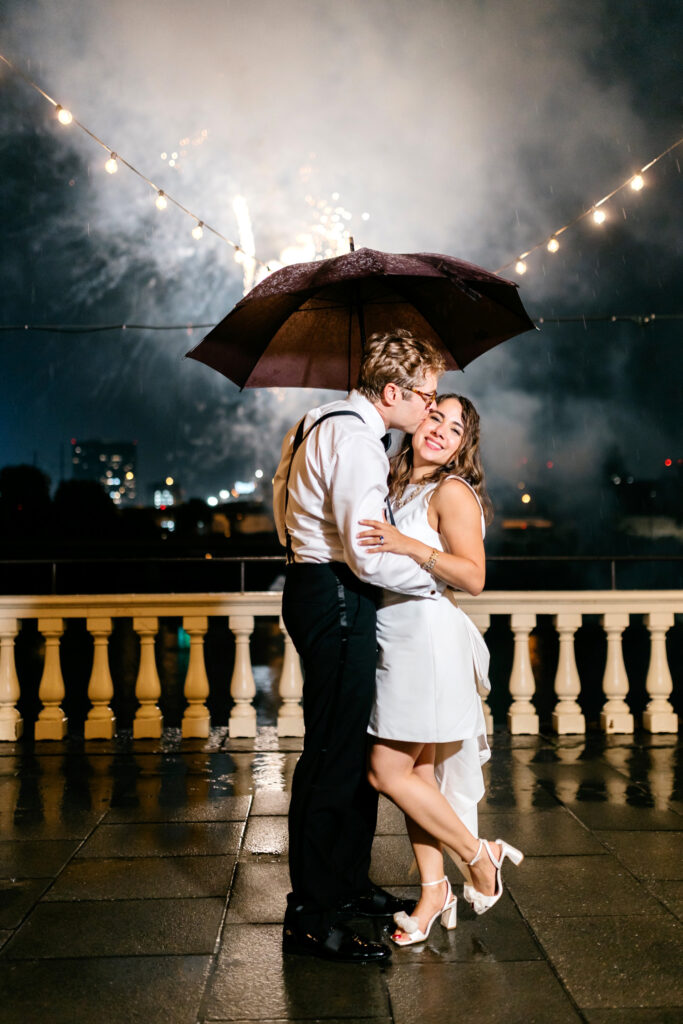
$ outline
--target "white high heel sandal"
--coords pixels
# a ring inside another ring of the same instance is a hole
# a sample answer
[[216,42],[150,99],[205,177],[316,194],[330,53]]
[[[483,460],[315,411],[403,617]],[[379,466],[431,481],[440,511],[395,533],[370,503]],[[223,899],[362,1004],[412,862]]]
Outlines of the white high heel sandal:
[[492,908],[502,895],[503,889],[501,870],[504,859],[508,857],[514,865],[519,865],[524,857],[523,853],[503,840],[497,838],[496,842],[501,848],[500,859],[495,857],[487,840],[480,838],[478,851],[473,859],[469,863],[470,867],[480,859],[484,847],[496,870],[496,884],[494,893],[490,895],[482,894],[470,884],[465,884],[463,891],[464,898],[470,903],[476,914],[480,915]]
[[429,921],[424,932],[420,929],[418,917],[407,915],[403,910],[393,915],[394,921],[405,934],[399,937],[396,933],[390,936],[395,945],[404,946],[421,942],[427,939],[434,921],[440,916],[442,926],[449,931],[457,927],[457,898],[453,893],[448,879],[445,875],[443,878],[433,882],[421,883],[422,887],[429,887],[441,884],[445,881],[448,885],[443,907],[435,913]]

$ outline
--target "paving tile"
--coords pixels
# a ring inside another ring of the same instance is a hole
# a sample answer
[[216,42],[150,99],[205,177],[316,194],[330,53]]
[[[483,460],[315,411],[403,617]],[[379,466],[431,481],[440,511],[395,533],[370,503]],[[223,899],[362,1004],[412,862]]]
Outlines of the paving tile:
[[111,788],[110,781],[88,789],[86,793],[73,792],[62,778],[51,779],[48,784],[39,782],[34,785],[18,778],[0,780],[0,830],[3,840],[18,839],[84,839],[101,819],[105,812]]
[[290,801],[290,793],[287,791],[269,790],[263,790],[255,791],[250,810],[250,816],[265,815],[287,815]]
[[535,933],[555,969],[578,1005],[597,1008],[680,1006],[683,1014],[683,990],[681,986],[680,965],[683,960],[683,926],[671,916],[612,916],[597,918],[537,918],[534,922]]
[[505,882],[523,914],[533,923],[537,916],[572,917],[577,916],[597,917],[605,915],[654,915],[665,912],[661,906],[616,858],[609,856],[563,856],[548,858],[532,858],[524,862],[519,869],[506,872]]
[[394,804],[383,796],[380,796],[376,832],[377,835],[393,834],[402,835],[406,835],[405,817],[403,812]]
[[411,845],[407,835],[377,835],[373,841],[370,876],[375,883],[381,886],[408,885],[414,885],[419,883],[419,876]]
[[584,1019],[589,1024],[680,1024],[683,1019],[683,1013],[680,1007],[676,1008],[660,1007],[647,1008],[633,1007],[614,1009],[602,1009],[583,1008]]
[[562,807],[556,806],[554,810],[520,811],[515,813],[493,812],[482,809],[479,814],[479,834],[490,839],[503,838],[523,851],[526,856],[536,856],[566,854],[601,854],[606,852],[604,848],[594,837],[591,832]]
[[104,806],[97,811],[90,813],[46,818],[36,813],[16,814],[11,824],[6,828],[4,822],[0,827],[3,840],[83,840],[93,831],[104,816],[105,810]]
[[380,967],[371,965],[363,966],[330,963],[308,957],[281,954],[281,925],[228,925],[225,930],[222,947],[200,1011],[200,1019],[230,1021],[303,1020],[336,1018],[387,1018],[390,1012]]
[[123,802],[111,808],[104,817],[104,823],[108,824],[133,822],[242,821],[246,819],[251,799],[249,796],[205,796],[201,799],[167,804],[159,803],[158,797],[146,793],[145,797],[129,804]]
[[282,858],[286,858],[288,847],[288,823],[286,818],[281,816],[260,816],[254,818],[250,817],[247,824],[242,851],[242,856],[262,856]]
[[681,920],[683,920],[683,881],[679,880],[668,881],[666,880],[648,880],[644,883],[651,894],[661,900],[670,911]]
[[271,863],[258,861],[253,863],[239,862],[227,912],[226,922],[232,924],[283,922],[286,905],[286,897],[291,888],[287,863]]
[[670,832],[596,831],[596,835],[605,842],[614,850],[618,858],[638,877],[644,879],[658,879],[679,880],[683,879],[683,832]]
[[207,956],[147,957],[138,958],[126,957],[79,959],[0,961],[0,997],[3,1024],[71,1024],[92,1022],[106,1024],[195,1024],[200,998],[211,961]]
[[12,879],[0,879],[0,928],[16,929],[28,912],[41,896],[53,879],[45,879],[26,880]]
[[183,857],[93,858],[77,858],[63,871],[45,897],[45,901],[82,900],[148,899],[153,898],[227,897],[235,862],[235,857],[205,856]]
[[50,840],[0,841],[0,878],[43,878],[57,875],[79,846],[79,840]]
[[6,944],[13,935],[13,931],[2,929],[4,930],[0,930],[0,950]]
[[180,899],[176,900],[128,900],[116,901],[46,902],[39,904],[3,951],[3,955],[11,959],[54,958],[67,949],[73,957],[174,955],[212,954],[226,901],[219,899]]
[[[528,763],[528,768],[539,780],[543,780],[565,792],[593,794],[609,794],[611,787],[616,794],[624,792],[624,786],[630,782],[628,776],[601,760],[594,758],[582,759],[559,755],[555,752],[545,752],[543,757],[536,757]],[[514,755],[516,759],[523,756],[515,750]]]
[[576,1024],[582,1020],[550,968],[545,963],[476,963],[459,965],[456,971],[450,964],[427,963],[419,967],[400,966],[396,957],[393,966],[387,970],[387,980],[395,1024],[434,1024],[462,1019],[482,1024]]
[[683,816],[673,811],[603,802],[577,801],[566,805],[573,814],[589,828],[616,830],[683,830]]
[[217,823],[213,822],[152,823],[101,825],[79,851],[78,858],[147,857],[210,855],[228,855],[237,853],[244,825],[240,822]]
[[[480,916],[476,915],[462,897],[462,886],[453,886],[458,895],[458,923],[456,929],[448,931],[442,928],[438,922],[434,924],[427,940],[423,943],[399,949],[392,946],[394,965],[403,966],[431,963],[469,963],[541,960],[543,955],[507,891],[491,912]],[[390,935],[394,927],[390,921],[379,925],[378,938],[391,946]],[[392,890],[398,895],[418,897],[418,888],[408,890]]]
[[486,792],[479,805],[480,810],[489,809],[511,810],[517,808],[526,808],[551,809],[557,806],[558,802],[539,778],[530,770],[509,759],[501,759],[494,746],[493,759],[485,769]]

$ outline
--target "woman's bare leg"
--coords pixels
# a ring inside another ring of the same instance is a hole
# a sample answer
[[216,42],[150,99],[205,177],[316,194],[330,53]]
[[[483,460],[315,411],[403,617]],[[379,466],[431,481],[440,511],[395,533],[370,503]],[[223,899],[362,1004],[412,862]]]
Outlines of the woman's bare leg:
[[[479,848],[479,841],[465,826],[442,794],[415,771],[415,764],[424,745],[377,739],[371,744],[369,778],[372,785],[399,806],[424,832],[450,847],[466,862],[472,861]],[[482,857],[470,870],[473,884],[477,890],[486,895],[494,894],[495,886],[495,869],[488,857]],[[500,857],[500,848],[493,842],[490,847],[496,857]]]
[[[441,842],[427,832],[406,814],[406,826],[419,870],[421,882],[434,882],[444,877],[444,863]],[[424,931],[430,919],[443,907],[448,887],[445,882],[441,885],[422,887],[417,905],[411,916],[418,918],[420,930]],[[425,744],[414,765],[413,771],[429,785],[439,791],[434,774],[434,764],[435,744]],[[402,929],[397,928],[396,934],[403,935]]]

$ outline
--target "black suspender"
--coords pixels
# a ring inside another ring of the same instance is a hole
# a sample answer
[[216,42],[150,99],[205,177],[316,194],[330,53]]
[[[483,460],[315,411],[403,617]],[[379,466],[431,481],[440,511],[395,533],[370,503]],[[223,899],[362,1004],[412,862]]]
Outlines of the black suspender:
[[[360,414],[351,410],[338,410],[326,413],[317,419],[308,429],[304,432],[304,418],[298,423],[292,446],[292,452],[285,482],[285,494],[283,520],[286,543],[286,554],[287,564],[294,562],[291,538],[286,523],[286,518],[289,482],[294,456],[301,445],[313,430],[326,419],[337,416],[353,416],[364,422]],[[387,498],[387,506],[391,523],[394,524],[394,516]]]

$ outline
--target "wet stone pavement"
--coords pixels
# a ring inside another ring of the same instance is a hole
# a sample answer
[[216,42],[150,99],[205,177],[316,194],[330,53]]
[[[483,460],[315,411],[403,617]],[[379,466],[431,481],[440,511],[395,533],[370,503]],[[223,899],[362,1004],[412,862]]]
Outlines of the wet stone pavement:
[[[481,835],[507,838],[527,853],[521,868],[506,866],[506,894],[492,911],[479,919],[459,900],[459,924],[452,933],[435,926],[426,944],[394,952],[390,967],[335,965],[280,953],[281,923],[288,884],[286,812],[298,741],[279,741],[271,729],[263,729],[255,741],[231,741],[219,730],[207,741],[182,741],[172,732],[160,742],[84,742],[0,744],[0,1018],[4,1024],[99,1024],[304,1021],[433,1024],[455,1021],[556,1024],[583,1021],[593,1024],[671,1024],[683,1021],[683,773],[680,741],[674,736],[560,738],[495,736],[487,796],[481,805]],[[383,800],[373,855],[373,879],[397,893],[417,894],[415,869],[400,812]],[[367,935],[382,935],[382,926],[362,920],[356,926]]]

